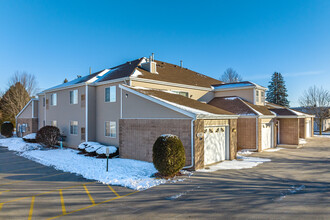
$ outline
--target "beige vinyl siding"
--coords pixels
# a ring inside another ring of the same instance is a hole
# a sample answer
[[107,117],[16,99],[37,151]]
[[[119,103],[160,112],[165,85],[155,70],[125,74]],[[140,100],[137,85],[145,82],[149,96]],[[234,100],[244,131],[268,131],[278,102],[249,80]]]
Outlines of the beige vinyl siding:
[[250,89],[243,89],[233,90],[219,91],[215,91],[215,92],[214,96],[217,97],[236,96],[240,97],[252,103],[254,103],[254,89],[252,88],[248,88]]
[[39,95],[38,97],[39,101],[38,106],[38,128],[39,130],[42,126],[43,128],[44,112],[43,101],[44,95]]
[[[70,104],[70,92],[73,89],[62,89],[64,90],[56,91],[57,95],[57,105],[55,106],[50,105],[46,111],[46,125],[51,125],[51,121],[57,121],[57,126],[64,135],[67,136],[65,144],[70,147],[77,148],[80,143],[82,142],[81,137],[81,128],[85,128],[85,107],[83,107],[79,104],[74,105]],[[78,135],[70,135],[70,121],[78,121]],[[81,95],[85,93],[85,86],[80,86],[82,87],[74,88],[78,90],[78,103],[81,103]],[[46,93],[46,99],[51,100],[51,93]],[[42,107],[42,102],[41,105]]]
[[152,118],[156,119],[161,118],[165,118],[169,119],[178,118],[182,119],[183,118],[189,118],[189,117],[183,114],[177,112],[173,110],[155,103],[139,96],[124,90],[122,92],[123,102],[122,106],[123,110],[123,114],[122,117],[126,119],[131,118],[135,119],[140,118]]
[[[117,83],[111,83],[95,87],[96,106],[95,109],[95,141],[99,142],[103,144],[119,147],[119,134],[114,138],[108,137],[105,136],[105,121],[112,121],[116,122],[116,133],[118,134],[118,128],[120,116],[120,90],[118,85],[124,82],[119,82]],[[109,87],[111,86],[116,86],[116,102],[105,102],[105,88]],[[89,132],[92,130],[90,127]],[[88,95],[91,97],[91,94]]]
[[96,87],[92,86],[88,86],[88,128],[88,140],[91,141],[95,141],[96,137],[96,99]]
[[209,91],[194,89],[184,88],[180,87],[163,85],[152,83],[143,82],[135,81],[134,82],[134,78],[131,82],[132,87],[133,86],[149,88],[162,90],[173,91],[180,92],[178,91],[184,92],[188,92],[188,97],[193,99],[197,100],[204,96]]
[[29,104],[19,116],[18,118],[32,118],[32,102],[33,102],[32,100]]

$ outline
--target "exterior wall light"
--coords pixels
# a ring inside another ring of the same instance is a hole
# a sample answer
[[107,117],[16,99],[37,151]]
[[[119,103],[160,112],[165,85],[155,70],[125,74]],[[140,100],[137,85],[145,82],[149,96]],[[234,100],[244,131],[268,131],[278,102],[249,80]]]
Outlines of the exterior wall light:
[[236,132],[237,131],[235,127],[234,129],[233,127],[232,132]]

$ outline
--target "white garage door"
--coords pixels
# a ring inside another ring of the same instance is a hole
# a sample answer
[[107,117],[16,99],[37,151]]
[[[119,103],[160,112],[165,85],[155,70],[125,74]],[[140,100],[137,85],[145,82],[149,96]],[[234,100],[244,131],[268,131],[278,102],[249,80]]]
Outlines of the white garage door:
[[204,163],[205,165],[210,164],[228,159],[229,159],[229,146],[228,127],[226,126],[213,126],[211,127],[205,127],[204,134]]
[[269,123],[263,123],[262,126],[261,134],[262,136],[262,143],[261,150],[268,149],[266,148],[271,148],[272,146],[272,124],[271,122]]
[[309,137],[311,137],[311,122],[309,119],[306,124],[306,135],[307,139]]

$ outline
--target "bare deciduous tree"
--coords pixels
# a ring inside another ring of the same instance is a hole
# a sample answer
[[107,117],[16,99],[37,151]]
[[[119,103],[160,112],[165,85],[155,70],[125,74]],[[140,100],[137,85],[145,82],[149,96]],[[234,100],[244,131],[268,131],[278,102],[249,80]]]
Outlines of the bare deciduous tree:
[[299,101],[300,105],[304,108],[305,112],[309,113],[310,114],[315,115],[315,121],[317,125],[319,128],[320,134],[322,134],[322,124],[323,120],[329,117],[330,117],[329,111],[330,109],[330,91],[326,90],[321,87],[319,88],[314,85],[314,86],[305,91],[302,97],[300,97]]
[[228,83],[238,82],[242,81],[242,79],[241,75],[237,73],[234,69],[230,68],[228,68],[222,75],[220,79],[222,81]]
[[8,83],[9,87],[15,85],[17,84],[15,83],[20,83],[25,88],[29,95],[31,97],[35,96],[38,91],[38,87],[37,82],[35,76],[24,71],[22,72],[17,71],[9,80]]

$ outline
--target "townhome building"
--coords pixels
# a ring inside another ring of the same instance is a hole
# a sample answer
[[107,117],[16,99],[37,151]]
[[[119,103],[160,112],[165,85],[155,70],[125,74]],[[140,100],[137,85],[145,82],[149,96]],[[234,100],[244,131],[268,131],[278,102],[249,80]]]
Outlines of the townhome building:
[[[170,134],[177,135],[184,144],[186,155],[186,168],[193,169],[200,169],[207,165],[226,160],[231,160],[236,158],[237,149],[247,149],[260,151],[267,148],[274,147],[278,144],[286,142],[285,133],[281,134],[282,139],[277,138],[280,133],[276,130],[279,120],[276,112],[270,103],[265,102],[265,88],[251,82],[228,84],[188,69],[182,66],[159,61],[152,56],[148,58],[143,57],[111,68],[104,69],[100,71],[45,90],[38,94],[38,99],[30,102],[16,117],[18,126],[28,127],[22,135],[34,132],[46,125],[57,126],[65,137],[65,146],[75,148],[82,142],[93,141],[118,147],[120,157],[148,161],[152,161],[152,145],[161,134]],[[284,123],[281,129],[287,126],[291,129],[300,129],[298,124],[293,127]],[[29,114],[33,103],[34,115]],[[29,120],[29,115],[34,119],[34,124]],[[304,115],[304,119],[308,116],[312,121],[312,116]]]

